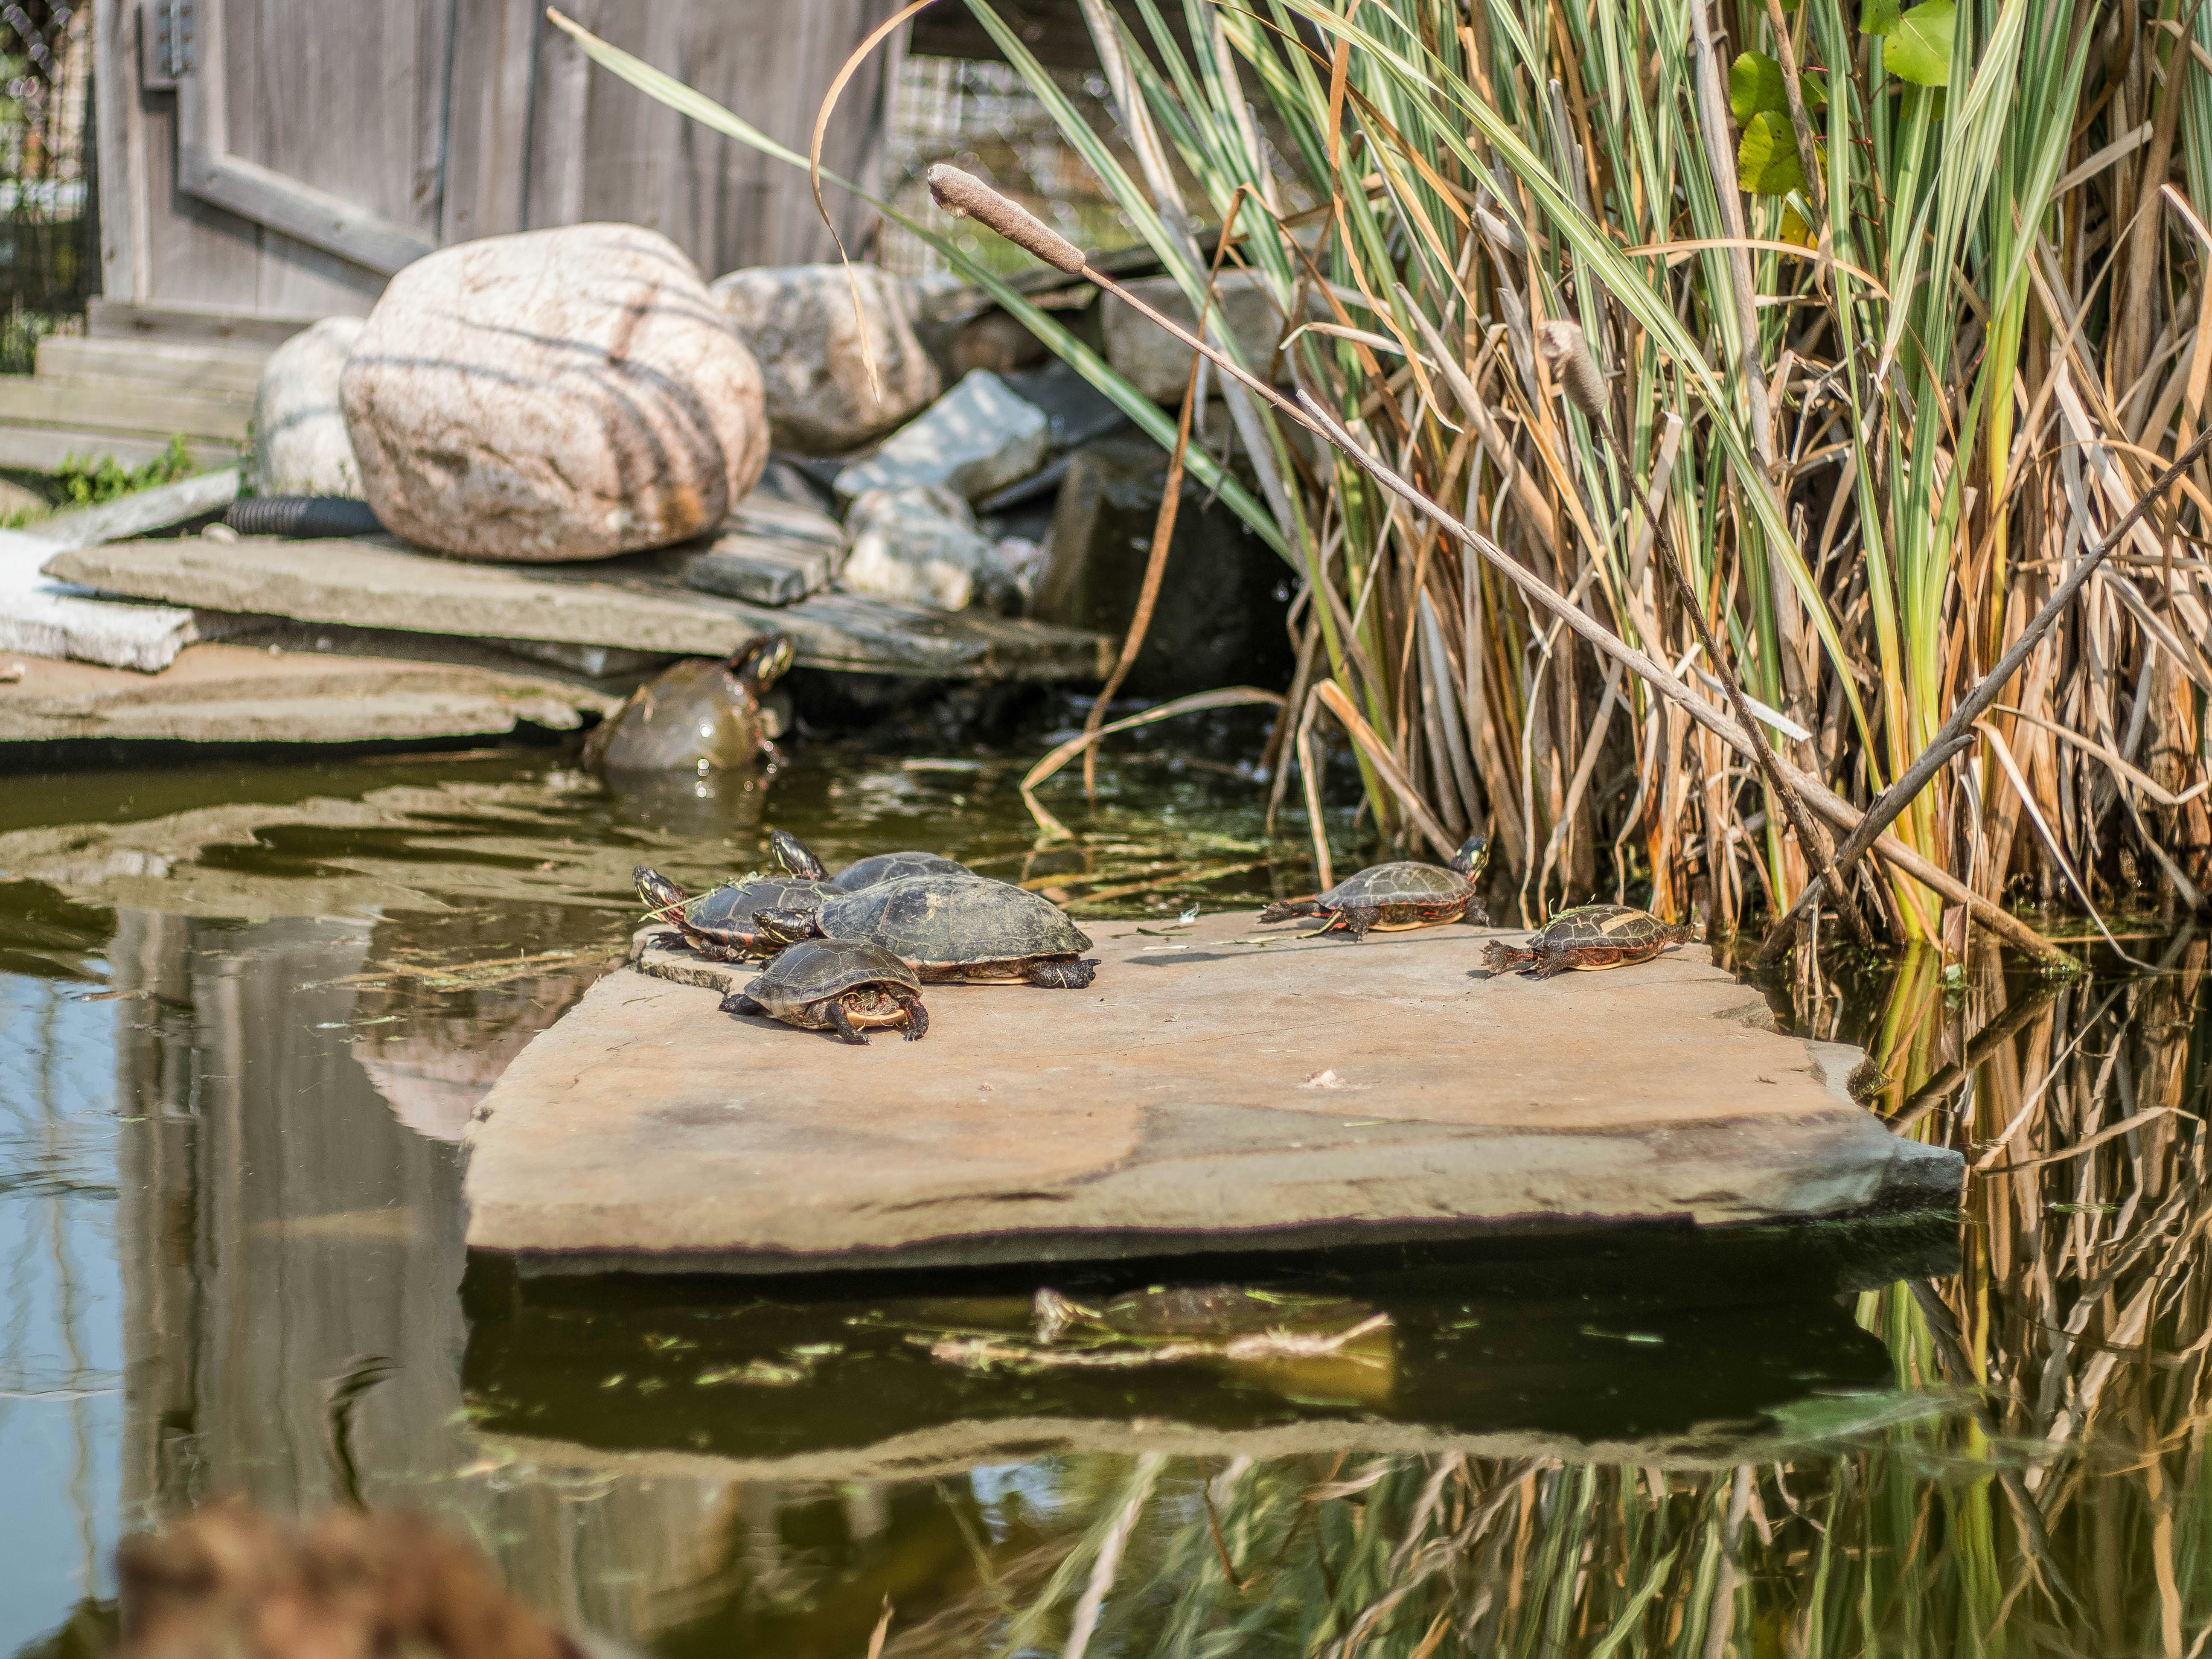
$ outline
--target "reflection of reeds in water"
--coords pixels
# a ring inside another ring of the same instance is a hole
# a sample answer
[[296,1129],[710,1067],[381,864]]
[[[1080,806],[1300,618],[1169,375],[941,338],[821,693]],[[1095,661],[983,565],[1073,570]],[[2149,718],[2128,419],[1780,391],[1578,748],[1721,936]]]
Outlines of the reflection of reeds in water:
[[[2158,955],[2151,975],[2057,986],[1988,976],[1948,986],[1935,951],[1906,956],[1893,969],[1869,1048],[1887,1079],[1872,1103],[1907,1133],[1956,1146],[1970,1161],[1964,1271],[1954,1279],[1904,1281],[1860,1297],[1859,1319],[1890,1346],[1902,1399],[1809,1403],[1782,1425],[1808,1449],[1776,1462],[1708,1469],[1393,1456],[1116,1464],[1072,1482],[1085,1528],[1044,1585],[1009,1602],[983,1644],[996,1651],[1073,1643],[1086,1599],[1097,1610],[1088,1651],[1171,1656],[1276,1653],[1416,1659],[1456,1654],[1610,1656],[2065,1654],[2197,1656],[2212,1645],[2212,1483],[2205,1480],[2211,1223],[2201,1128],[2205,1058],[2197,1011],[2208,959],[2205,941],[2184,935]],[[1825,1025],[1826,988],[1810,986],[1804,1012]]]

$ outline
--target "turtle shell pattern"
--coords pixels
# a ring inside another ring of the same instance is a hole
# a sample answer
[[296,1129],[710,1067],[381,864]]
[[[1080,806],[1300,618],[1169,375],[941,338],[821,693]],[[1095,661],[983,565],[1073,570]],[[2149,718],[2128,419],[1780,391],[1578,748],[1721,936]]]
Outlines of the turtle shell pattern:
[[1366,867],[1319,896],[1317,906],[1334,911],[1351,906],[1375,906],[1389,911],[1401,907],[1431,910],[1465,902],[1469,896],[1469,882],[1451,870],[1417,861],[1399,861]]
[[864,941],[843,939],[807,940],[786,947],[744,991],[773,1017],[787,1019],[812,1006],[866,985],[895,984],[918,992],[921,982],[914,969],[890,951]]
[[1076,955],[1090,948],[1092,941],[1049,902],[1007,883],[971,875],[913,875],[829,900],[817,915],[823,935],[834,939],[861,939],[883,946],[915,967],[924,979],[1022,979],[1024,964],[1042,958]]
[[878,854],[859,860],[831,877],[831,884],[847,892],[856,892],[882,883],[913,876],[968,876],[975,873],[956,861],[932,853],[908,850]]
[[1647,912],[1620,905],[1594,904],[1560,912],[1521,948],[1494,942],[1486,949],[1486,960],[1493,971],[1527,968],[1541,979],[1571,969],[1600,970],[1650,961],[1668,945],[1690,941],[1696,936],[1693,927],[1663,922]]

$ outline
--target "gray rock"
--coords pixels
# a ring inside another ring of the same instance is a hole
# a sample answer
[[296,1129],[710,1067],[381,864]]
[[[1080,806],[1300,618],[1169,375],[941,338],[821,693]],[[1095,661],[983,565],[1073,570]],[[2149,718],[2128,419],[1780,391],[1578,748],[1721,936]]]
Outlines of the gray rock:
[[[776,447],[803,453],[838,455],[867,443],[915,417],[939,396],[942,385],[939,371],[915,334],[915,297],[905,284],[873,266],[819,264],[750,269],[724,275],[711,289],[761,367],[773,442]],[[853,283],[858,283],[866,331],[855,316]],[[866,355],[872,354],[877,380],[872,388]]]
[[869,460],[844,469],[835,480],[838,493],[854,498],[871,490],[943,485],[972,501],[1029,475],[1043,465],[1048,448],[1049,421],[1041,410],[1013,392],[997,375],[981,369],[969,374],[919,418],[896,433]]
[[[1105,355],[1110,365],[1145,396],[1158,403],[1179,403],[1183,394],[1194,355],[1191,349],[1118,296],[1109,293],[1103,298],[1101,321]],[[1234,338],[1249,369],[1264,377],[1285,328],[1283,316],[1268,289],[1257,277],[1243,271],[1223,271],[1218,283],[1216,315]],[[1126,283],[1131,293],[1186,327],[1194,327],[1195,313],[1172,277],[1157,276]]]
[[256,495],[319,495],[364,499],[361,471],[340,403],[340,382],[346,360],[366,325],[362,318],[334,317],[321,320],[279,346],[264,365],[255,396],[253,480]]
[[853,543],[840,579],[845,591],[954,611],[965,609],[997,567],[993,544],[981,533],[965,500],[944,486],[913,486],[866,491],[856,499],[847,520]]
[[[1282,561],[1224,505],[1208,505],[1204,489],[1188,477],[1155,612],[1124,690],[1130,696],[1160,698],[1233,683],[1279,687],[1290,675],[1291,654],[1283,623],[1288,572]],[[1100,441],[1071,454],[1035,588],[1032,614],[1042,618],[1121,636],[1133,617],[1164,486],[1168,457],[1151,439],[1134,432]]]
[[461,557],[531,562],[579,561],[677,542],[719,526],[760,476],[769,449],[760,371],[689,261],[666,237],[631,225],[587,224],[466,242],[422,258],[394,277],[365,326],[341,378],[341,399],[368,500],[386,526],[406,540]]

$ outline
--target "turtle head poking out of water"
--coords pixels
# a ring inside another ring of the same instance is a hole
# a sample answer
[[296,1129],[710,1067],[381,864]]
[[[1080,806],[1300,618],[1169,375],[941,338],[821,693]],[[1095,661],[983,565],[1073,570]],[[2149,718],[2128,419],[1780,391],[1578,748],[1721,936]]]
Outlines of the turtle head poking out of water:
[[589,769],[603,774],[729,769],[781,761],[763,714],[762,696],[791,665],[794,649],[787,635],[771,634],[757,637],[726,661],[700,657],[679,661],[640,688],[586,738],[583,758]]
[[724,1012],[770,1017],[804,1029],[833,1030],[847,1042],[866,1045],[865,1027],[902,1026],[906,1041],[920,1040],[928,1030],[928,1018],[920,999],[920,981],[913,968],[880,946],[851,939],[816,939],[796,944],[785,950],[743,992],[731,993],[720,1006]]
[[1479,897],[1477,885],[1488,860],[1489,842],[1480,835],[1468,837],[1454,854],[1448,868],[1414,861],[1394,862],[1365,868],[1316,897],[1274,902],[1263,909],[1257,920],[1265,924],[1306,915],[1328,918],[1315,935],[1341,927],[1358,941],[1370,932],[1412,929],[1465,920],[1486,924],[1488,916]]
[[1485,963],[1493,973],[1523,969],[1542,980],[1571,969],[1606,969],[1649,961],[1670,945],[1694,941],[1698,931],[1689,925],[1667,923],[1644,911],[1619,905],[1595,904],[1560,911],[1521,947],[1494,942],[1486,947]]

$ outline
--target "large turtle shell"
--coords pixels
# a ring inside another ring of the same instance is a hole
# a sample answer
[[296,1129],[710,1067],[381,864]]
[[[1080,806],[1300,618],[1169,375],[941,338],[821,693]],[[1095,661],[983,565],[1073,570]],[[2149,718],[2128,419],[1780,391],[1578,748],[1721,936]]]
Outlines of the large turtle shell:
[[826,902],[817,915],[823,934],[834,939],[864,939],[884,947],[922,970],[1073,955],[1089,949],[1092,942],[1050,902],[1015,885],[972,875],[919,875],[886,882]]
[[1333,910],[1352,906],[1442,905],[1468,898],[1469,884],[1467,879],[1451,870],[1417,861],[1398,861],[1369,867],[1353,874],[1319,897],[1317,906]]
[[1530,941],[1530,947],[1557,951],[1593,946],[1636,947],[1673,937],[1673,930],[1646,911],[1614,904],[1591,904],[1558,912]]
[[786,948],[743,992],[774,1016],[786,1014],[870,984],[895,984],[916,992],[921,988],[915,972],[891,951],[864,940],[835,939],[805,940]]
[[910,850],[877,854],[856,861],[830,878],[832,884],[848,892],[856,892],[882,883],[913,876],[969,876],[975,873],[956,861],[934,854]]

